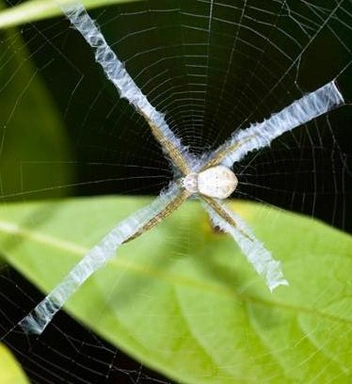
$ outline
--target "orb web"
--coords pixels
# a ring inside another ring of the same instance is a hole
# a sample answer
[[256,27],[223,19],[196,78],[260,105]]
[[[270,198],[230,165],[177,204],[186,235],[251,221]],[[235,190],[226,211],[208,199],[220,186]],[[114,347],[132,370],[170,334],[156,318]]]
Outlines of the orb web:
[[[264,120],[306,94],[335,79],[348,104],[352,94],[352,1],[275,1],[259,3],[255,1],[234,2],[205,0],[139,2],[100,8],[90,11],[108,41],[134,80],[155,108],[163,113],[169,126],[194,153],[199,154],[216,148],[235,131]],[[5,207],[11,200],[24,202],[61,196],[85,196],[114,194],[137,195],[157,194],[172,178],[172,170],[142,117],[124,100],[119,98],[115,90],[95,63],[90,49],[68,22],[61,18],[21,26],[17,35],[1,31],[0,67],[3,71],[0,87],[0,98],[3,112],[0,121],[2,130],[1,155],[6,158],[20,140],[36,140],[36,131],[16,133],[14,125],[24,113],[28,96],[37,90],[37,81],[42,83],[65,128],[69,150],[56,155],[28,154],[19,150],[13,158],[0,168],[2,200]],[[233,168],[239,180],[235,197],[266,203],[314,217],[347,232],[352,233],[352,190],[351,109],[348,105],[322,116],[280,137],[267,149],[252,153]],[[18,332],[8,332],[43,296],[17,273],[3,263],[0,277],[1,307],[0,327],[5,341],[14,352],[33,383],[91,383],[98,382],[163,383],[171,380],[147,369],[139,362],[131,363],[121,351],[76,323],[67,315],[61,312],[48,332],[35,339],[26,338]],[[65,172],[61,178],[34,177]],[[31,217],[31,223],[40,223],[40,217]],[[43,126],[50,130],[50,121],[43,120]],[[29,60],[33,68],[29,75],[27,67]],[[26,45],[17,45],[22,36]]]

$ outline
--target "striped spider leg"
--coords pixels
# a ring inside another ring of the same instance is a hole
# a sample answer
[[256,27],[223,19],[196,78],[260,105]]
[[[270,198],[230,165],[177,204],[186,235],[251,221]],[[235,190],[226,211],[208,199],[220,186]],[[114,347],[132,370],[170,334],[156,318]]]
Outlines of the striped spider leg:
[[126,98],[147,121],[155,138],[160,144],[176,171],[176,177],[170,184],[151,204],[141,209],[121,222],[96,245],[84,257],[54,289],[19,323],[25,332],[40,334],[73,293],[94,273],[113,257],[119,246],[136,238],[152,228],[179,207],[186,199],[195,194],[200,197],[213,222],[233,237],[258,273],[265,277],[268,287],[272,290],[279,285],[287,285],[280,268],[280,263],[272,259],[271,255],[255,237],[246,224],[234,213],[226,207],[222,201],[231,195],[237,186],[237,178],[230,168],[234,162],[240,161],[248,152],[269,145],[272,140],[279,136],[343,103],[343,99],[334,82],[329,83],[316,91],[303,97],[262,123],[252,125],[248,128],[234,133],[225,143],[212,153],[206,156],[206,160],[197,159],[189,153],[169,127],[163,115],[152,106],[130,76],[115,54],[108,45],[99,29],[79,2],[69,8],[61,7],[72,24],[82,35],[94,51],[96,61],[100,64],[109,80],[115,85],[121,97]]

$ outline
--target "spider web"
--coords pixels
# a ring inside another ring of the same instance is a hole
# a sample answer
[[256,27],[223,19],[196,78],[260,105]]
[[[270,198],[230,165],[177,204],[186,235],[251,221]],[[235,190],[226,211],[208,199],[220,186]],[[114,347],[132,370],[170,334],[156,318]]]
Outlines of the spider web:
[[[97,9],[90,12],[133,78],[156,109],[165,113],[170,127],[192,151],[198,154],[217,147],[236,129],[244,128],[277,112],[305,94],[335,79],[348,103],[352,98],[352,0],[316,1],[277,0],[261,2],[255,1],[159,1],[155,0]],[[172,171],[142,117],[124,100],[119,99],[114,89],[94,62],[90,49],[69,23],[61,18],[24,26],[20,28],[36,68],[35,77],[43,80],[59,110],[69,135],[72,159],[50,160],[39,157],[29,162],[20,159],[21,167],[18,171],[21,182],[17,189],[7,188],[6,179],[2,173],[2,193],[4,201],[12,199],[24,201],[43,197],[54,198],[58,189],[75,196],[106,194],[157,194],[172,177]],[[236,197],[263,202],[320,219],[347,232],[352,232],[352,190],[351,107],[344,107],[323,116],[280,137],[267,149],[251,154],[233,169],[240,181]],[[33,383],[162,383],[170,380],[150,371],[76,323],[63,312],[54,320],[55,328],[33,341],[11,332],[4,340],[14,352]],[[0,327],[5,334],[42,298],[42,294],[37,291],[16,272],[8,267],[3,267],[0,279],[1,320]],[[59,164],[69,164],[73,174],[71,182],[35,186],[25,174],[33,169],[39,174]],[[6,127],[21,110],[20,105],[33,80],[29,79],[18,91],[13,107],[6,116],[0,116]],[[0,65],[5,66],[13,40],[4,35],[1,40]],[[28,60],[24,57],[12,68],[13,76],[18,76]],[[6,95],[6,82],[1,78],[0,99]],[[3,133],[2,143],[6,148],[8,136]]]

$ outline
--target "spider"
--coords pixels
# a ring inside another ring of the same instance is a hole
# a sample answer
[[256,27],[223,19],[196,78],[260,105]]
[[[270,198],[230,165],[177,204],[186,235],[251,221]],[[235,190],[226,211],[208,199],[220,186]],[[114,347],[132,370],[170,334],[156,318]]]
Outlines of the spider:
[[288,131],[313,119],[344,103],[343,98],[337,87],[335,79],[315,91],[304,96],[268,119],[260,123],[252,124],[248,128],[234,132],[226,142],[217,149],[198,158],[189,152],[168,126],[163,114],[157,111],[138,87],[107,43],[95,23],[87,13],[83,5],[76,3],[72,7],[61,6],[63,11],[74,26],[82,35],[94,51],[96,60],[102,67],[108,79],[115,85],[121,97],[126,98],[145,119],[149,125],[152,133],[173,166],[175,177],[166,189],[149,205],[141,209],[121,222],[94,247],[85,256],[53,290],[25,317],[19,323],[25,332],[40,334],[67,300],[84,282],[113,256],[119,246],[138,237],[148,231],[178,208],[185,201],[192,196],[198,197],[215,225],[232,236],[257,272],[265,277],[267,285],[271,291],[280,285],[289,285],[282,272],[279,261],[275,261],[268,250],[257,240],[252,232],[242,219],[228,208],[223,202],[236,190],[238,179],[231,169],[233,163],[240,161],[250,152],[270,145],[271,141]]

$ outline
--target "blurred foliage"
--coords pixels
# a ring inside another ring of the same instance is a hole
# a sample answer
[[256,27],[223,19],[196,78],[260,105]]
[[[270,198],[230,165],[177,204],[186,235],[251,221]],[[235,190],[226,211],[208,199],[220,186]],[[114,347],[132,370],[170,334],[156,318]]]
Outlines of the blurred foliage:
[[16,30],[0,31],[3,48],[0,57],[0,126],[1,130],[0,147],[1,154],[0,169],[0,194],[2,200],[23,200],[63,196],[67,194],[71,177],[70,155],[69,144],[66,131],[59,112],[41,79],[40,73],[33,64],[20,34]]
[[19,365],[16,361],[13,356],[4,344],[0,344],[0,384],[30,384],[26,377]]
[[[285,275],[290,283],[290,287],[280,287],[271,295],[262,278],[258,276],[230,237],[215,231],[209,226],[206,214],[197,202],[189,202],[153,230],[118,250],[118,258],[112,258],[104,268],[93,275],[67,303],[66,310],[78,320],[107,340],[149,366],[183,383],[239,383],[268,382],[272,383],[295,382],[314,382],[318,376],[320,382],[349,382],[352,378],[350,369],[352,334],[350,325],[352,301],[346,294],[350,289],[352,237],[319,222],[294,214],[257,204],[234,201],[232,206],[253,228],[258,237],[282,264]],[[151,201],[144,198],[105,198],[76,199],[53,203],[12,204],[5,209],[0,209],[0,249],[10,263],[45,293],[51,290],[95,243],[118,222]]]
[[[0,29],[3,29],[20,25],[26,23],[33,22],[46,19],[54,16],[58,16],[62,14],[62,12],[57,4],[67,5],[74,4],[76,0],[28,0],[14,7],[11,7],[5,10],[0,13]],[[143,0],[82,0],[81,3],[83,3],[87,9],[90,9],[115,4],[133,2]]]

